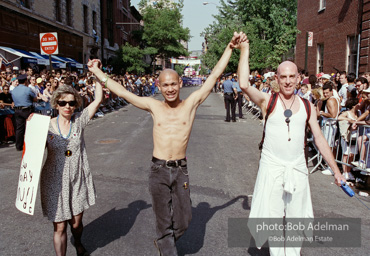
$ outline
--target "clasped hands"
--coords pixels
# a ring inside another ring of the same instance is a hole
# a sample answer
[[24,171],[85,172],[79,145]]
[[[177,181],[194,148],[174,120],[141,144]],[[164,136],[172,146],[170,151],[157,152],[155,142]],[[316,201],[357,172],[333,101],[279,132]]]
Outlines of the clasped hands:
[[237,48],[235,49],[240,49],[245,47],[249,47],[249,41],[246,34],[243,32],[238,32],[240,33],[234,32],[233,38],[232,38],[230,42],[230,46],[232,49]]

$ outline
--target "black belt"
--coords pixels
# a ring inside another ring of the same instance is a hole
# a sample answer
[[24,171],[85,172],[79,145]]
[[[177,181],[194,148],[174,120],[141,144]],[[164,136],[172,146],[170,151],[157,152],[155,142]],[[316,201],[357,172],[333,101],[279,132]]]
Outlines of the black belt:
[[233,93],[224,93],[224,95],[233,95]]
[[14,107],[15,110],[28,109],[32,108],[32,106],[24,107],[25,106],[22,106],[18,107]]
[[152,162],[163,166],[164,167],[177,167],[182,166],[180,167],[185,167],[187,166],[187,162],[186,158],[185,158],[178,160],[162,160],[157,158],[153,156],[152,158]]

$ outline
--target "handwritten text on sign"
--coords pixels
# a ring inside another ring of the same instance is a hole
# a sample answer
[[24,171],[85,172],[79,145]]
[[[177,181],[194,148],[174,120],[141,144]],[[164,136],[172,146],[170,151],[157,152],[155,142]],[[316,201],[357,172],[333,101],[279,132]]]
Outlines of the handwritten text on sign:
[[42,163],[50,119],[51,117],[34,114],[30,121],[27,121],[27,125],[26,129],[23,154],[18,182],[17,196],[15,205],[17,209],[27,214],[33,215],[35,203],[41,170]]

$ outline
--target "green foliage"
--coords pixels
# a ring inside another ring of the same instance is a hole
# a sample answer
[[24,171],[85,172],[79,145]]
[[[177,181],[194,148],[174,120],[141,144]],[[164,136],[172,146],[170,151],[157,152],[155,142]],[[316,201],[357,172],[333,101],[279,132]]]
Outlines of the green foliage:
[[174,67],[175,71],[181,76],[184,72],[184,70],[186,66],[181,64],[176,64]]
[[[226,0],[221,0],[221,5],[219,9],[219,14],[215,16],[216,21],[205,29],[203,33],[206,37],[208,42],[208,52],[201,58],[208,67],[213,68],[222,54],[224,49],[231,38],[233,31],[242,31],[246,33],[250,42],[250,69],[276,68],[281,61],[283,56],[295,45],[296,34],[299,32],[296,28],[296,23],[297,1],[285,0]],[[234,52],[226,71],[230,72],[237,70],[238,56]]]
[[177,3],[172,4],[167,0],[159,0],[156,5],[147,5],[147,0],[142,0],[140,3],[144,22],[143,35],[142,39],[145,41],[146,46],[155,49],[154,54],[155,56],[166,59],[172,57],[178,57],[182,55],[188,55],[187,51],[181,43],[181,41],[188,41],[190,38],[190,29],[182,27],[182,17],[181,10],[183,6],[183,0],[181,0]]
[[122,47],[118,50],[116,59],[114,61],[114,65],[115,69],[130,72],[128,73],[140,74],[144,72],[147,65],[146,64],[143,59],[144,57],[144,52],[139,47],[135,47],[131,45],[128,43],[124,44],[126,45],[120,46]]

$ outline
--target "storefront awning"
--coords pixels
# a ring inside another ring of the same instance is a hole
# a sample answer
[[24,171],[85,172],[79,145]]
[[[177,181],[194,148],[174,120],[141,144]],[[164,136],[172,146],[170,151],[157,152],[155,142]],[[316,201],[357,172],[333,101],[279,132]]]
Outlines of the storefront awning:
[[[47,55],[43,55],[30,51],[32,52],[28,52],[37,58],[37,64],[40,65],[44,65],[48,66],[50,62],[49,60],[49,56]],[[53,67],[62,68],[66,68],[66,64],[65,63],[54,59],[52,55],[52,63]]]
[[[4,56],[2,57],[6,58],[9,63],[11,63],[21,58],[26,62],[24,63],[33,63],[37,64],[37,58],[29,53],[25,51],[11,48],[7,47],[4,47],[0,46],[0,50],[4,51],[5,55],[7,55],[6,53],[17,56],[19,58],[14,58],[14,56]],[[12,59],[12,60],[9,59],[13,58]]]
[[71,58],[69,58],[58,56],[54,55],[56,56],[51,56],[54,58],[65,63],[66,63],[72,67],[79,68],[79,69],[83,69],[83,64],[80,63]]
[[[7,63],[11,63],[16,61],[20,59],[21,58],[24,63],[30,63],[40,65],[44,65],[48,66],[49,64],[49,56],[47,55],[42,55],[38,53],[34,52],[30,52],[22,50],[6,47],[0,46],[0,55],[7,60]],[[78,69],[83,69],[83,64],[79,63],[73,59],[54,55],[52,55],[52,63],[53,67],[60,68],[66,68],[67,63],[70,67],[71,67],[80,68]],[[2,51],[5,54],[1,54]]]

